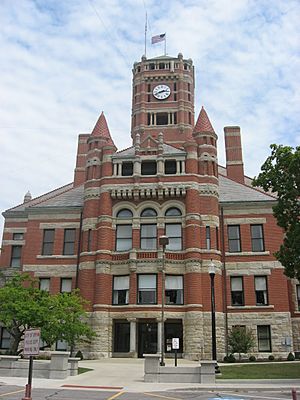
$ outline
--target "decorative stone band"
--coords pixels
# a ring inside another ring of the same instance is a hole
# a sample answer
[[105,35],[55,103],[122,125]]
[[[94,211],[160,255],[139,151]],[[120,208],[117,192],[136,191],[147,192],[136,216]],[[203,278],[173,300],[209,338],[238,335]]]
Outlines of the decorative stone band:
[[147,198],[154,198],[159,199],[171,197],[184,197],[186,194],[186,188],[183,186],[173,186],[167,185],[163,187],[155,186],[146,188],[141,187],[137,188],[128,188],[111,189],[111,197],[114,199],[133,199],[137,200]]

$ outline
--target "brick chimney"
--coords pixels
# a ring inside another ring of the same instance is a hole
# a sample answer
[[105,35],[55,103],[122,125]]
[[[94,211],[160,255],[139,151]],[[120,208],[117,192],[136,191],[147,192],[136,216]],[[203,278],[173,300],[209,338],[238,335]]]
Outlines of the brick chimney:
[[229,126],[224,128],[225,140],[226,158],[226,162],[227,176],[231,179],[238,182],[244,183],[244,170],[242,152],[241,140],[240,127],[236,126]]

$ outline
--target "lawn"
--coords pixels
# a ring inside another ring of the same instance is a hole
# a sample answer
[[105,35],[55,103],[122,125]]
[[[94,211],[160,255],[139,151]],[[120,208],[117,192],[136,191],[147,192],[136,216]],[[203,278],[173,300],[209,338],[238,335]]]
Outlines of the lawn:
[[300,362],[283,362],[279,363],[245,364],[240,365],[220,366],[221,374],[216,376],[221,379],[300,379]]
[[94,370],[93,369],[82,367],[78,367],[78,374],[81,374],[87,372]]

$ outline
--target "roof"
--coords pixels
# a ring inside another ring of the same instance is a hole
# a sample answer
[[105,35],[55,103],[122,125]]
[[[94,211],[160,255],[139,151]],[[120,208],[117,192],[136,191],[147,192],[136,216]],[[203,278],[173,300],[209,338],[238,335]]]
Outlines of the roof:
[[203,106],[202,107],[200,112],[195,126],[193,132],[206,132],[215,133],[215,132],[210,121],[208,116]]
[[[163,146],[163,154],[166,155],[178,155],[182,154],[183,155],[187,153],[183,150],[179,149],[175,147],[164,143]],[[113,158],[119,158],[130,157],[134,157],[135,155],[135,147],[133,146],[129,147],[129,148],[119,151],[113,155]],[[143,149],[142,147],[141,150]]]
[[[30,209],[55,208],[82,207],[84,202],[84,185],[73,187],[72,183],[45,194],[32,200],[5,211],[8,212],[15,212],[30,211]],[[225,176],[220,174],[219,176],[220,200],[221,203],[240,203],[257,202],[274,201],[275,197],[269,194],[261,192],[261,191],[246,185],[234,181]]]
[[92,131],[91,136],[95,137],[96,136],[100,137],[106,140],[107,144],[109,144],[115,146],[113,141],[111,137],[107,122],[105,117],[103,111],[102,112],[96,123],[96,124]]

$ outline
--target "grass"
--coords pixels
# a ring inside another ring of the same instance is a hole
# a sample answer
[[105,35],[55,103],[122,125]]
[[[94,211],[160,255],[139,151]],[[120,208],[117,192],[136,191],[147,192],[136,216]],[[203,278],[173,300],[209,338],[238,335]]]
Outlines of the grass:
[[94,370],[93,369],[81,367],[78,367],[78,374],[81,374],[87,372]]
[[220,366],[220,368],[222,375],[217,377],[224,379],[300,379],[300,363],[286,362],[282,362],[280,363],[248,364],[236,365],[224,366]]

